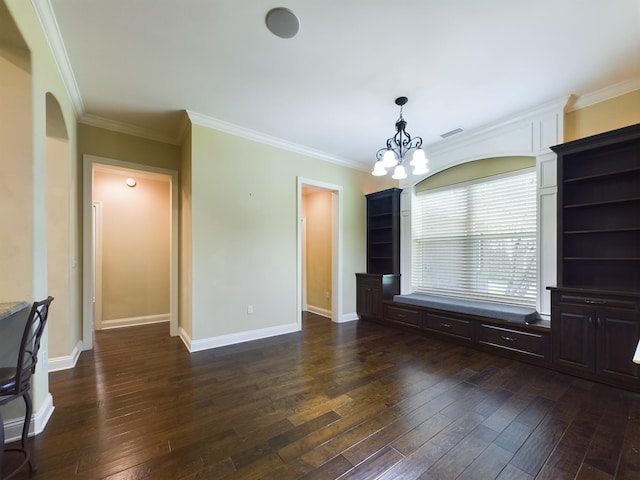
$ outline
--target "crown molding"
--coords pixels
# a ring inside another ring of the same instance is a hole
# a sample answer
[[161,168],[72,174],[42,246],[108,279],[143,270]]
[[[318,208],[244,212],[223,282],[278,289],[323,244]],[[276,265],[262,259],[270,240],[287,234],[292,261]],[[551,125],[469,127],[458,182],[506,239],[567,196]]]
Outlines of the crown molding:
[[427,155],[439,154],[462,148],[469,145],[503,133],[511,128],[517,128],[524,123],[549,114],[561,115],[571,97],[567,96],[544,103],[531,108],[484,125],[478,128],[466,131],[460,134],[423,146]]
[[58,25],[49,0],[30,0],[43,30],[45,37],[72,103],[77,118],[82,116],[85,110],[84,104],[76,81]]
[[579,96],[576,96],[574,101],[569,105],[566,111],[567,113],[593,105],[631,92],[640,89],[640,78],[633,78],[608,86],[596,91]]
[[125,123],[90,114],[83,114],[78,121],[79,123],[110,130],[130,135],[179,146],[181,143],[180,139],[175,137],[161,134],[154,130],[148,129]]
[[256,131],[188,110],[186,111],[191,123],[230,134],[282,149],[339,165],[362,171],[368,171],[363,165],[352,160],[330,154],[298,144],[294,143]]

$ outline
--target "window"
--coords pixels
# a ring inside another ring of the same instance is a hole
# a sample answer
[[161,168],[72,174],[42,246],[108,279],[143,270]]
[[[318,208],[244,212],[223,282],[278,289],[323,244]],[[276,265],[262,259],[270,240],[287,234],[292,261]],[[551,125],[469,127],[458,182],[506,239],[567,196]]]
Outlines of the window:
[[445,187],[416,194],[412,207],[412,281],[415,292],[467,297],[501,302],[535,306],[537,289],[536,218],[536,170],[528,169],[513,173]]

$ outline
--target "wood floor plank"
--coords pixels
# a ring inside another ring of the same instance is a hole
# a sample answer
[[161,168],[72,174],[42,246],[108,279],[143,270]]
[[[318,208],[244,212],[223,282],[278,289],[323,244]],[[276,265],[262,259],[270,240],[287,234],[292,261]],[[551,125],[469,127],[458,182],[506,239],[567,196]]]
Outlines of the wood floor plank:
[[492,479],[497,478],[506,466],[512,457],[513,453],[497,445],[494,441],[469,465],[457,479],[462,480]]
[[633,396],[632,400],[632,404],[624,433],[624,439],[618,467],[616,473],[616,479],[625,480],[632,480],[640,478],[640,398]]
[[450,449],[447,455],[438,460],[434,465],[427,470],[428,478],[435,480],[442,480],[455,479],[475,460],[484,452],[497,436],[496,432],[482,425],[479,425],[474,429],[458,443]]
[[[625,431],[631,408],[631,399],[626,395],[614,395],[603,396],[602,401],[606,406],[605,410],[598,423],[592,440],[585,455],[581,471],[597,471],[613,477],[617,469],[624,440],[624,435],[620,433]],[[586,473],[583,473],[584,478],[588,478]]]
[[584,399],[578,407],[576,416],[579,420],[574,419],[569,426],[540,471],[536,478],[542,480],[558,480],[575,478],[595,433],[596,427],[603,415],[605,408],[605,404],[600,395],[594,395]]
[[498,476],[496,480],[533,480],[534,477],[521,470],[514,466],[509,463],[502,471]]
[[370,457],[365,461],[359,464],[345,474],[339,477],[339,480],[355,480],[375,478],[386,471],[392,466],[393,466],[404,457],[398,451],[390,447],[386,447]]

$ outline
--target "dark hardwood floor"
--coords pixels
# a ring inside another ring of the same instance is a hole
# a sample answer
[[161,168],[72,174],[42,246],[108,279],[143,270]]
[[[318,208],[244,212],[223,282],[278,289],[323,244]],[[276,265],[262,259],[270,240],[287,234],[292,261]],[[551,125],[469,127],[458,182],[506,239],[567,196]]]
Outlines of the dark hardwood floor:
[[45,431],[31,440],[39,471],[30,476],[26,467],[16,478],[49,479],[277,479],[543,479],[640,479],[640,396],[474,350],[365,322],[336,325],[321,317],[306,315],[302,332],[189,355],[179,339],[169,337],[167,324],[97,332],[94,352],[83,352],[75,369],[49,375],[56,409]]

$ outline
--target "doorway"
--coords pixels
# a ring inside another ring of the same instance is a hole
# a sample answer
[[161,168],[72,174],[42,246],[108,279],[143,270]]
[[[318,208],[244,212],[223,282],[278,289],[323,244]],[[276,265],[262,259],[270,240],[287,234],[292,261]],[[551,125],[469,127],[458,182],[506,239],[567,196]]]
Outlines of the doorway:
[[299,325],[301,326],[302,311],[306,309],[331,319],[335,322],[341,322],[342,293],[342,187],[308,179],[298,178],[298,285]]
[[83,350],[93,348],[93,333],[95,329],[110,328],[169,320],[171,336],[178,333],[177,305],[178,291],[178,200],[177,172],[168,170],[86,155],[84,159],[83,238],[84,249],[83,298]]

